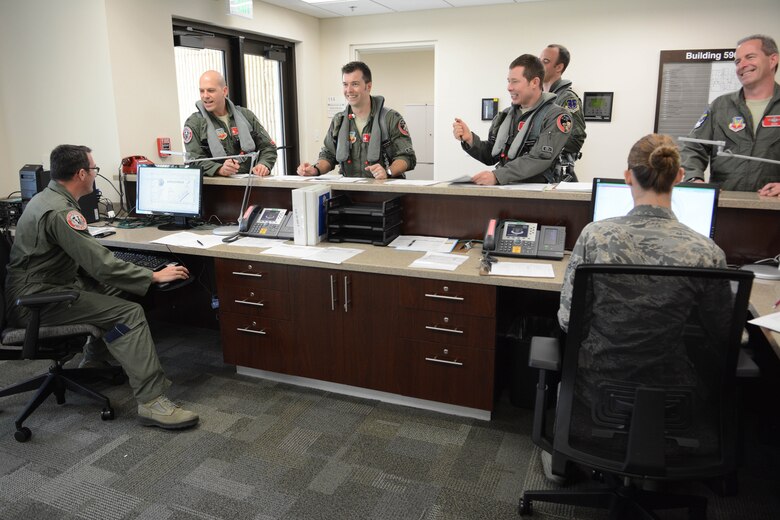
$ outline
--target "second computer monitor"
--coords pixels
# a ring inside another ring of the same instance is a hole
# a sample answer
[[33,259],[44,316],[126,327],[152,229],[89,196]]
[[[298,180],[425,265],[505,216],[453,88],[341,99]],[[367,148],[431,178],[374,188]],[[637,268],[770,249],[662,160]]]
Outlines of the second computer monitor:
[[186,219],[191,218],[201,217],[202,205],[202,170],[198,167],[180,167],[145,165],[139,165],[137,173],[136,198],[136,213],[141,214],[170,216],[174,217],[174,222],[157,226],[164,230],[186,229],[191,227]]
[[[679,221],[703,235],[713,238],[715,230],[715,219],[718,200],[719,189],[717,185],[700,183],[681,183],[674,187],[672,193],[672,210]],[[625,216],[634,206],[629,186],[623,180],[615,179],[594,178],[593,183],[591,206],[591,220],[596,221],[618,216]]]

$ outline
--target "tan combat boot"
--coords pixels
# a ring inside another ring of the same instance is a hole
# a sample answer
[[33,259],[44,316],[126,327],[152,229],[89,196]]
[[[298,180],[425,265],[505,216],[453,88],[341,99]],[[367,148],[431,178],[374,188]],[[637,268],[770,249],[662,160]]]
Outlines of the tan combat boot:
[[156,426],[165,429],[180,429],[189,427],[195,425],[199,420],[199,416],[195,413],[185,410],[173,402],[165,396],[162,395],[146,403],[138,405],[138,419],[140,424],[148,426]]

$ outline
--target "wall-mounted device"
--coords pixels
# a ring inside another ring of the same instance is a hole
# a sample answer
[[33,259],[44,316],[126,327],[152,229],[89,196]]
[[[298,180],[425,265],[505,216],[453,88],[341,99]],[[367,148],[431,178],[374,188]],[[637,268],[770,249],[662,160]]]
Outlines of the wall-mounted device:
[[562,259],[564,255],[565,233],[565,227],[559,226],[539,226],[535,223],[531,223],[515,220],[501,220],[491,219],[488,224],[483,244],[483,251],[497,256],[543,258],[554,259]]
[[614,92],[585,92],[583,98],[583,116],[586,121],[593,121],[610,122],[611,118]]
[[498,98],[482,98],[481,117],[482,120],[491,120],[497,115],[498,111]]
[[166,158],[171,156],[170,152],[171,150],[171,139],[168,137],[158,137],[156,141],[157,141],[157,146],[158,156],[162,158]]

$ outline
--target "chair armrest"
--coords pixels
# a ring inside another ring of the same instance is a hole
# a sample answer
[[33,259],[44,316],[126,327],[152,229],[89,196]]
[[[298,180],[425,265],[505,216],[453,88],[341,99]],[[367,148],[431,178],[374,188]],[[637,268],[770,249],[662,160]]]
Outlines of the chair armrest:
[[558,372],[561,370],[560,361],[560,345],[558,339],[554,338],[538,336],[532,336],[529,357],[529,367]]
[[64,292],[46,293],[42,293],[22,296],[16,299],[15,304],[19,306],[24,306],[30,308],[40,307],[48,304],[74,301],[79,298],[79,293],[76,291],[62,291]]
[[740,348],[738,352],[738,357],[736,371],[736,377],[754,378],[760,376],[760,370],[758,366],[745,350]]

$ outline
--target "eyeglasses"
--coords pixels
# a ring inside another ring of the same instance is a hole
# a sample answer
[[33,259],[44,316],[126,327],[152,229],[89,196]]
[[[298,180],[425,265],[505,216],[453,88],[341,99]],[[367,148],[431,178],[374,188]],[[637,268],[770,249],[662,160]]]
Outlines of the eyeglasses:
[[95,170],[96,174],[99,174],[100,170],[100,167],[96,167],[98,166],[94,167],[88,167],[87,170]]

